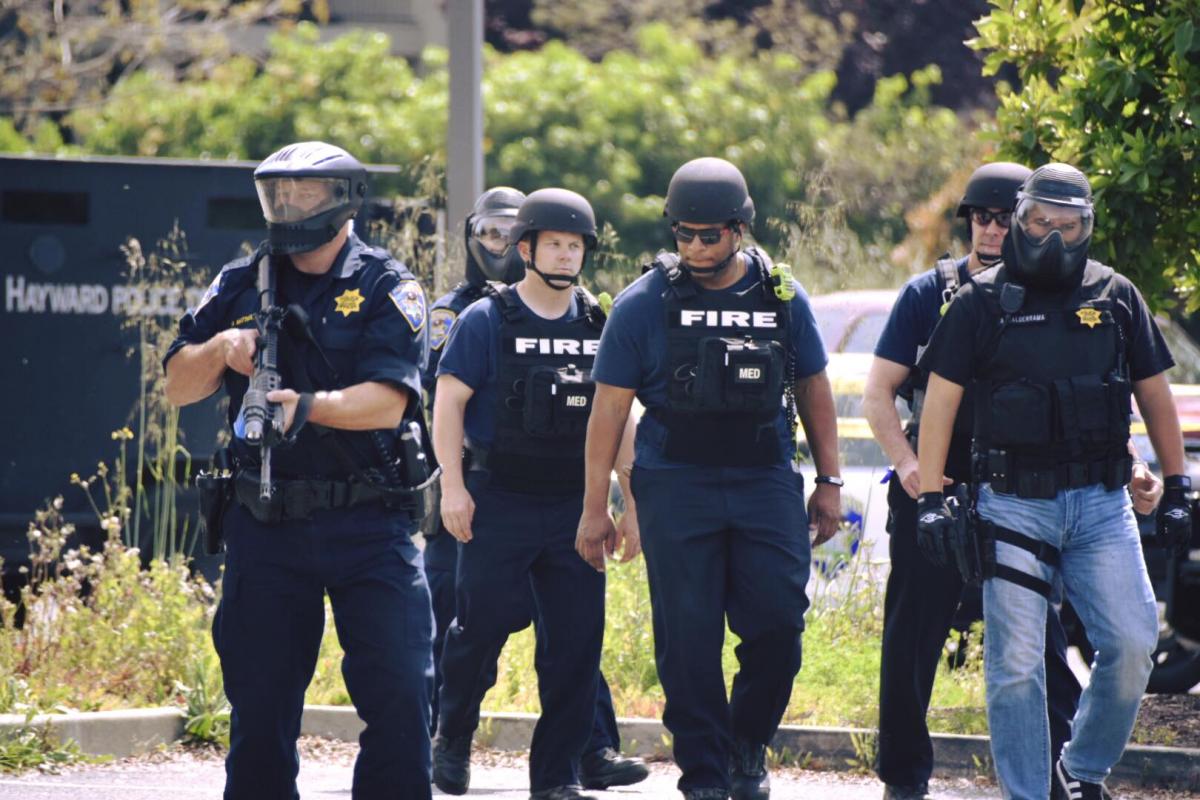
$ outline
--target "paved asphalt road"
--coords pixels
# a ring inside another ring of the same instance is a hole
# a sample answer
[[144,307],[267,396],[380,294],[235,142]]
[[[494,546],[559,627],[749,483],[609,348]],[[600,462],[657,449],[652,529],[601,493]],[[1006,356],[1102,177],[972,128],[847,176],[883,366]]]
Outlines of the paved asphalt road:
[[[0,776],[0,800],[140,800],[220,798],[224,775],[220,759],[176,751],[104,765],[73,768],[59,775]],[[872,778],[827,772],[792,770],[776,771],[771,800],[879,800],[882,787]],[[300,788],[304,800],[348,800],[350,793],[352,751],[333,745],[323,750],[318,744],[318,752],[307,751],[301,771]],[[472,789],[467,797],[486,797],[492,800],[524,800],[528,798],[526,764],[521,758],[477,753]],[[674,787],[679,773],[671,764],[655,764],[650,779],[636,786],[595,793],[602,800],[645,798],[667,799],[680,797]],[[966,780],[936,781],[933,790],[947,800],[999,798],[999,791],[991,784],[976,785]],[[1116,793],[1127,800],[1165,800],[1189,795],[1140,790]]]

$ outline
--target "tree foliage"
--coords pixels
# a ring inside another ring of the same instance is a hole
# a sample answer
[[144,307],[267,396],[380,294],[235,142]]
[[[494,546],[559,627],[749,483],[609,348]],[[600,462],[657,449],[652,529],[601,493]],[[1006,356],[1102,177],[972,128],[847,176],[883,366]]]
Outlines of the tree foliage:
[[[781,235],[767,220],[787,220],[789,203],[815,202],[814,175],[829,176],[851,227],[867,239],[904,237],[903,211],[935,190],[976,146],[954,113],[928,105],[928,88],[937,78],[936,70],[907,79],[900,75],[879,84],[875,102],[851,121],[828,109],[833,73],[810,70],[786,53],[710,56],[663,24],[643,27],[636,51],[612,51],[597,63],[559,41],[538,50],[507,54],[487,53],[484,82],[487,182],[528,189],[557,184],[583,193],[620,234],[622,251],[631,255],[663,245],[662,198],[673,170],[686,160],[703,155],[721,155],[743,168],[760,212],[755,232],[773,243]],[[181,79],[143,71],[120,82],[104,107],[79,111],[68,120],[85,151],[98,153],[259,159],[289,141],[319,138],[339,143],[368,161],[402,164],[443,163],[448,90],[445,50],[428,49],[419,71],[389,54],[385,36],[357,33],[319,45],[315,28],[301,26],[294,34],[276,36],[264,65],[237,56],[221,64],[204,80]]]
[[1040,0],[991,0],[993,10],[976,24],[979,34],[970,44],[986,53],[985,70],[993,73],[1008,61],[1017,67],[1023,84],[1021,92],[1002,90],[995,129],[1004,156],[1033,165],[1055,160],[1073,164],[1089,175],[1097,204],[1097,226],[1091,254],[1131,277],[1154,304],[1172,305],[1172,292],[1185,299],[1188,312],[1200,308],[1200,135],[1195,124],[1200,120],[1200,8],[1196,0],[1098,0],[1059,2]]

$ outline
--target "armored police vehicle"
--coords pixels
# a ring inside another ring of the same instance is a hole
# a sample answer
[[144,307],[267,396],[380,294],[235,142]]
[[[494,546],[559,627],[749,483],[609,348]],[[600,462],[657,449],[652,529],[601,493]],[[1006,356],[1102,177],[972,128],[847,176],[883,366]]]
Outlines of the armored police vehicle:
[[[6,588],[12,592],[20,565],[28,562],[27,526],[37,508],[61,493],[65,520],[76,525],[84,541],[99,539],[98,523],[81,490],[69,483],[70,474],[90,475],[101,461],[112,462],[118,450],[112,431],[138,425],[130,416],[139,396],[143,353],[133,321],[148,314],[169,326],[204,293],[207,276],[266,236],[252,178],[253,162],[126,158],[66,158],[2,155],[0,159],[0,257],[3,261],[3,304],[0,308],[0,371],[5,389],[0,395],[0,416],[7,428],[0,442],[0,545]],[[130,283],[123,243],[135,236],[147,255],[176,227],[183,233],[185,268],[174,272],[174,282]],[[223,421],[215,399],[182,410],[180,426],[195,469],[211,457]],[[397,183],[397,167],[372,167],[372,191]],[[391,204],[370,201],[360,223],[392,216]],[[180,512],[194,513],[195,500],[181,501]]]

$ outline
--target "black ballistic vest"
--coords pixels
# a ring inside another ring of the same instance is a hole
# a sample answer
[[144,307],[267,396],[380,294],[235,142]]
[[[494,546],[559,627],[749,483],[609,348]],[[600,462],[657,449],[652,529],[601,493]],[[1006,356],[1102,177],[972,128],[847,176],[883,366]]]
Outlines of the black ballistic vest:
[[502,316],[496,387],[495,438],[486,461],[492,487],[532,494],[556,495],[582,492],[584,484],[584,443],[595,387],[590,374],[605,318],[596,300],[579,286],[573,291],[584,312],[570,321],[543,319],[523,306],[512,287],[489,283],[488,293],[499,306]]
[[712,466],[760,466],[778,463],[782,456],[777,425],[786,384],[794,379],[792,361],[788,354],[790,322],[788,303],[776,297],[768,257],[755,247],[743,251],[749,272],[759,280],[749,291],[738,293],[700,290],[680,265],[677,254],[660,254],[653,265],[665,275],[669,288],[665,297],[668,368],[667,404],[653,413],[668,431],[663,454],[673,461]]
[[[975,448],[977,453],[1005,452],[1018,473],[1023,469],[1122,461],[1128,458],[1127,443],[1130,433],[1131,389],[1126,362],[1126,314],[1109,297],[1114,282],[1112,269],[1094,261],[1087,262],[1081,286],[1063,295],[1029,290],[1010,282],[1003,267],[987,270],[976,278],[997,328],[983,350],[983,360],[976,379]],[[1111,481],[1084,477],[1083,484]]]

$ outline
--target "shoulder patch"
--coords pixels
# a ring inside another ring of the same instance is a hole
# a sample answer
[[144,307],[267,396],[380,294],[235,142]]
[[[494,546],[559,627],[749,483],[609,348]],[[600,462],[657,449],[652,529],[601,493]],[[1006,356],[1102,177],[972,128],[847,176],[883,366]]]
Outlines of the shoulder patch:
[[458,315],[449,308],[441,307],[432,309],[429,316],[430,328],[430,346],[432,350],[439,350],[445,342]]
[[408,323],[414,333],[420,331],[426,320],[426,302],[424,294],[416,280],[404,280],[389,292],[389,296],[393,303]]
[[192,313],[196,314],[209,302],[218,294],[223,274],[223,271],[215,277],[197,304]]

